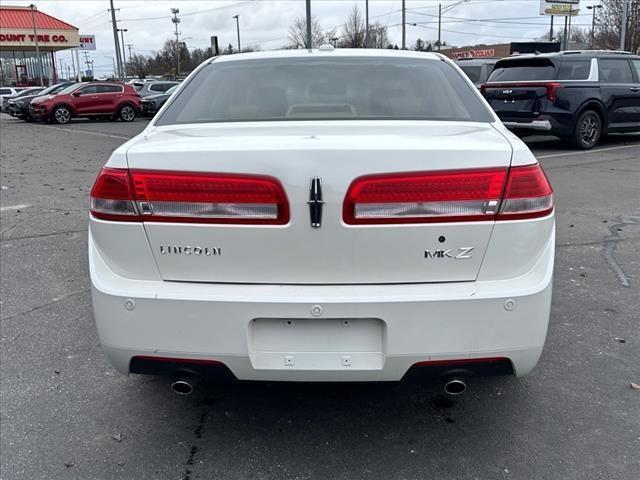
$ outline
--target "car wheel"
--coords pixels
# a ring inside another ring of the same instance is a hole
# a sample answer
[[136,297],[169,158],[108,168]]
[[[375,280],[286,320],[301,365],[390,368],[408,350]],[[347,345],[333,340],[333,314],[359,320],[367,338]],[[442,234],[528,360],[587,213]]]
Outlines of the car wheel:
[[572,138],[572,142],[578,149],[589,149],[596,145],[602,134],[602,121],[598,113],[592,110],[586,110],[579,116]]
[[61,124],[66,124],[70,122],[72,116],[69,108],[64,106],[60,106],[55,108],[52,114],[52,118],[56,123]]
[[118,115],[121,120],[126,122],[130,122],[134,120],[136,116],[136,111],[134,107],[132,105],[126,104],[121,107]]

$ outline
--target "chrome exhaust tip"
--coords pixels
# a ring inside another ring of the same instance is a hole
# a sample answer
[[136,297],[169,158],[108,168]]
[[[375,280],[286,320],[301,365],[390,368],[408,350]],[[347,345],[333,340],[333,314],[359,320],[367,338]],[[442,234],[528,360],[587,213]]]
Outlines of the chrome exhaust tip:
[[464,394],[467,388],[466,384],[463,379],[457,378],[451,378],[445,382],[444,387],[444,392],[448,395],[455,396]]
[[196,377],[182,377],[173,381],[170,385],[171,390],[175,393],[179,395],[191,395],[194,391],[196,387],[199,382]]

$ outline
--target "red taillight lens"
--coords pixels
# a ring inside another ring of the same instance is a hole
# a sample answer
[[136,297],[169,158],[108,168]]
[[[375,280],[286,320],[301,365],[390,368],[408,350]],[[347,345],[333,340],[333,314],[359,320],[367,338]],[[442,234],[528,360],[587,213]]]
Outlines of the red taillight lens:
[[94,217],[106,220],[129,221],[141,221],[134,202],[129,175],[127,170],[107,168],[103,168],[100,173],[92,189],[90,197],[91,205],[91,212]]
[[[132,206],[136,221],[204,223],[268,224],[277,225],[286,224],[289,220],[289,208],[286,196],[281,184],[275,178],[259,175],[243,175],[141,170],[118,170],[105,168],[101,173],[92,192],[92,213],[98,218],[128,220],[133,218],[113,218],[122,214],[106,210],[111,204],[104,206],[105,199],[112,201],[122,201],[125,194]],[[118,189],[108,188],[116,183]]]
[[563,86],[559,83],[555,82],[550,82],[552,83],[547,83],[545,84],[547,91],[547,97],[551,102],[555,102],[557,99],[557,90]]
[[478,220],[492,220],[497,212],[505,181],[507,170],[502,168],[494,169],[463,170],[398,174],[371,175],[358,178],[351,184],[343,205],[343,220],[348,224],[424,223],[435,222],[448,222]]
[[504,196],[501,205],[498,220],[525,219],[545,216],[553,211],[553,190],[547,178],[539,164],[516,167],[510,169]]
[[360,177],[351,184],[343,205],[343,220],[348,225],[458,222],[519,219],[545,216],[553,210],[552,189],[540,166],[535,165],[505,169],[487,169],[372,175]]

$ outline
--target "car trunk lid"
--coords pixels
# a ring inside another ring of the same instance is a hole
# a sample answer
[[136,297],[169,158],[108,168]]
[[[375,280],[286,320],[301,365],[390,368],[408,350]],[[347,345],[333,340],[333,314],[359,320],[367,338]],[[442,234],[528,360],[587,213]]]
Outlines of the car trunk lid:
[[[411,172],[441,172],[462,170],[507,170],[511,157],[511,147],[507,140],[488,123],[387,121],[315,121],[311,122],[282,122],[209,124],[158,128],[148,132],[127,151],[129,168],[134,172],[150,170],[265,177],[279,182],[284,190],[288,207],[286,223],[210,223],[154,221],[153,215],[143,217],[148,240],[163,279],[173,281],[296,284],[361,284],[472,281],[476,278],[493,228],[493,220],[420,223],[352,224],[344,220],[345,197],[353,180],[366,175]],[[319,225],[313,225],[314,217],[319,207],[321,211]]]

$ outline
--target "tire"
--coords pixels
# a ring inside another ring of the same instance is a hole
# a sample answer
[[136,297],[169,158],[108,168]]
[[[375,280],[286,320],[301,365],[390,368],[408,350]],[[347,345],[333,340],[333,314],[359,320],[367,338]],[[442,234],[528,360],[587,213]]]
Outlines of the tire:
[[598,143],[602,134],[602,120],[599,114],[593,110],[585,110],[579,116],[573,133],[570,138],[573,145],[577,148],[583,150],[590,149]]
[[118,118],[125,122],[132,122],[135,118],[137,113],[135,107],[130,104],[126,104],[121,106],[118,112]]
[[61,124],[65,124],[69,123],[72,117],[71,111],[68,107],[64,106],[58,106],[53,110],[51,118],[56,123]]

